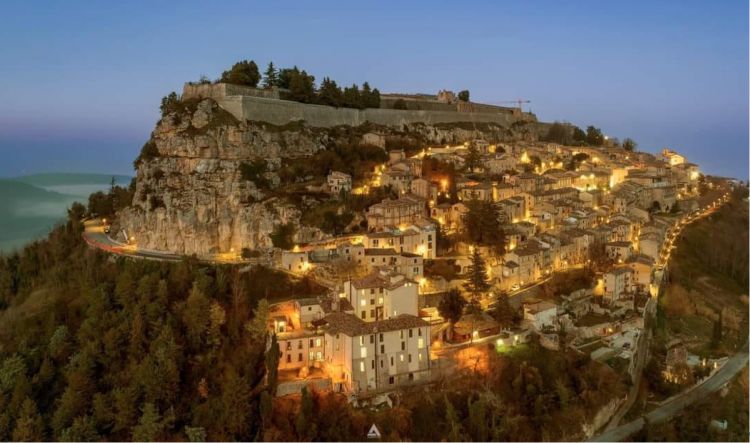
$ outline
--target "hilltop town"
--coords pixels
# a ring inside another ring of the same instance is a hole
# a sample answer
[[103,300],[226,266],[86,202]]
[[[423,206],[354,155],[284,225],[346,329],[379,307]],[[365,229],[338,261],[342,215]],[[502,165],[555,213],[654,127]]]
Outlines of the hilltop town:
[[[122,255],[161,260],[193,256],[207,262],[269,268],[317,285],[317,293],[286,297],[267,307],[268,349],[278,349],[278,396],[301,393],[308,389],[345,393],[353,401],[374,401],[396,390],[449,378],[470,366],[487,365],[487,349],[501,354],[533,345],[555,352],[573,352],[610,366],[612,371],[638,385],[651,338],[648,328],[665,282],[673,243],[682,228],[727,203],[731,181],[704,176],[698,166],[668,147],[655,154],[639,151],[633,139],[619,141],[590,125],[585,131],[569,123],[541,123],[529,111],[470,102],[467,94],[443,90],[434,95],[382,94],[367,87],[367,100],[357,86],[324,98],[322,85],[316,98],[269,82],[263,87],[226,81],[187,83],[182,94],[164,97],[161,119],[136,162],[137,176],[128,193],[132,201],[108,219],[89,223],[85,237],[89,245]],[[623,407],[616,398],[584,428],[588,437]],[[664,378],[675,377],[674,365],[666,365]]]

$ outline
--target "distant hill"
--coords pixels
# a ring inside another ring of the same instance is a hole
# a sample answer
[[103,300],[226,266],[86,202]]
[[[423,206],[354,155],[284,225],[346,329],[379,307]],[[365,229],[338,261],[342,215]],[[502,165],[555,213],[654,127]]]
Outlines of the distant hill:
[[[91,193],[109,188],[112,175],[83,173],[46,173],[23,176],[10,179],[0,179],[0,252],[7,252],[20,247],[32,240],[46,235],[53,226],[65,218],[67,210],[74,201],[87,202]],[[132,177],[121,175],[114,175],[116,184],[122,186],[128,186]]]
[[87,199],[90,194],[101,190],[105,190],[109,188],[113,176],[115,179],[115,184],[121,186],[125,187],[129,185],[132,177],[124,175],[98,174],[92,173],[42,173],[15,177],[10,180],[12,180],[32,185],[42,189],[83,198]]
[[41,173],[37,174],[26,175],[12,178],[13,180],[41,187],[47,187],[67,185],[91,185],[98,184],[109,185],[112,177],[116,178],[115,179],[117,185],[128,185],[132,177],[124,175],[98,174],[94,173]]
[[66,210],[75,200],[84,200],[79,197],[46,190],[29,184],[11,180],[0,179],[0,251],[6,251],[18,247],[35,238],[45,236],[50,229],[65,216]]

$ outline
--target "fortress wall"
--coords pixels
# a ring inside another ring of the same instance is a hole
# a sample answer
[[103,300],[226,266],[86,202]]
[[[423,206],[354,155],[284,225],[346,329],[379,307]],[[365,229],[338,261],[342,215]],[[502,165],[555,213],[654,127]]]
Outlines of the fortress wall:
[[493,123],[506,126],[519,119],[508,113],[489,113],[445,111],[370,109],[335,108],[327,106],[307,104],[289,101],[243,96],[228,96],[218,101],[219,105],[240,119],[259,121],[264,121],[277,125],[281,125],[294,121],[304,120],[309,126],[318,127],[329,127],[341,125],[358,126],[368,121],[377,124],[388,126],[400,126],[405,124],[420,123],[430,124],[467,122],[472,123]]
[[381,96],[381,108],[389,109],[393,109],[395,102],[401,99],[406,104],[407,110],[423,110],[440,111],[457,112],[457,105],[448,103],[440,102],[434,100],[417,99],[419,98]]
[[279,99],[279,89],[263,89],[225,83],[207,84],[195,84],[185,83],[183,87],[182,99],[199,98],[212,98],[218,101],[228,96],[244,96],[259,97],[273,99]]

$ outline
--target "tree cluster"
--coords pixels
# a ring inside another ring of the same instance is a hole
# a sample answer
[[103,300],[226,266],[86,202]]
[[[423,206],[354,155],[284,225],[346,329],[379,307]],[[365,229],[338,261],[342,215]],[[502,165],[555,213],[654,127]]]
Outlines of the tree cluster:
[[380,93],[377,88],[372,89],[368,82],[364,82],[361,88],[356,84],[343,88],[339,87],[335,81],[327,77],[324,78],[317,89],[314,76],[297,67],[277,69],[277,67],[270,61],[262,77],[259,72],[257,64],[253,61],[244,60],[234,64],[231,69],[223,72],[219,80],[221,82],[253,87],[257,87],[262,78],[262,86],[267,89],[274,88],[282,88],[282,98],[303,103],[316,104],[338,107],[356,108],[360,109],[380,107]]
[[0,440],[53,440],[76,441],[115,440],[165,441],[178,440],[255,440],[263,431],[262,415],[273,396],[278,352],[273,346],[266,354],[268,300],[292,294],[311,295],[324,290],[308,281],[293,282],[282,273],[258,267],[244,274],[232,267],[205,267],[193,259],[172,263],[112,259],[101,252],[91,250],[81,241],[82,218],[88,210],[80,204],[70,208],[68,221],[54,230],[46,240],[37,241],[20,252],[0,257],[0,306],[3,322],[0,326]]
[[220,78],[220,82],[253,87],[257,86],[261,78],[257,64],[252,60],[244,60],[236,63],[228,70],[223,72]]
[[464,215],[463,226],[463,233],[468,241],[474,244],[481,245],[490,246],[502,253],[504,250],[505,236],[498,217],[498,210],[492,202],[479,200],[474,199],[466,202],[468,212]]

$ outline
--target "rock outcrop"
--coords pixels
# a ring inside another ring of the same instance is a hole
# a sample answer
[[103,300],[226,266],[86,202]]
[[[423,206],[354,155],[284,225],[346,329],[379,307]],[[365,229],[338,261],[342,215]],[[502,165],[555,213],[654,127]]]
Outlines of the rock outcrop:
[[[416,124],[398,128],[367,125],[355,128],[313,128],[297,122],[276,126],[261,122],[239,121],[210,98],[183,101],[160,120],[136,162],[137,171],[135,192],[132,205],[119,214],[119,228],[124,228],[128,236],[135,237],[139,248],[203,255],[240,250],[244,248],[263,249],[272,247],[270,236],[276,225],[290,223],[297,226],[295,241],[308,241],[323,238],[324,234],[316,228],[299,227],[300,209],[282,195],[274,195],[272,189],[279,184],[279,176],[275,173],[283,159],[308,157],[338,141],[362,143],[383,147],[402,139],[435,144],[461,142],[477,138],[501,140],[513,137],[534,137],[533,130],[488,124],[476,125],[433,125]],[[241,163],[264,160],[268,170],[262,175],[271,189],[261,189],[241,174]]]

